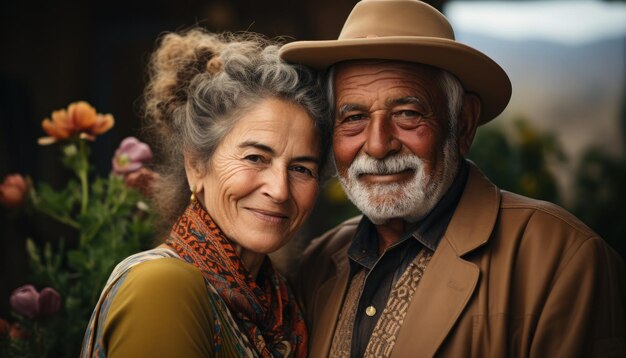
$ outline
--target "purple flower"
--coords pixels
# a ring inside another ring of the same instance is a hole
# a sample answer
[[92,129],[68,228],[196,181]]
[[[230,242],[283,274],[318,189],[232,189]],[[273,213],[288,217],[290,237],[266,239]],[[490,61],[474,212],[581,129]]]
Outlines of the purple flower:
[[152,159],[152,153],[150,147],[146,144],[133,137],[126,137],[121,143],[115,153],[112,163],[114,172],[122,175],[136,171],[143,167],[143,162]]
[[61,303],[61,297],[59,293],[51,287],[44,288],[41,292],[37,292],[34,286],[30,285],[24,285],[14,290],[10,298],[10,303],[12,310],[21,315],[31,319],[41,316],[49,316],[53,315],[59,311]]
[[13,291],[10,297],[10,305],[12,309],[16,312],[21,315],[29,318],[33,318],[37,316],[39,309],[39,294],[36,290],[33,285],[25,285],[18,288]]
[[59,311],[61,303],[61,297],[59,293],[52,288],[48,287],[41,290],[38,301],[39,305],[39,316],[51,316],[55,314]]

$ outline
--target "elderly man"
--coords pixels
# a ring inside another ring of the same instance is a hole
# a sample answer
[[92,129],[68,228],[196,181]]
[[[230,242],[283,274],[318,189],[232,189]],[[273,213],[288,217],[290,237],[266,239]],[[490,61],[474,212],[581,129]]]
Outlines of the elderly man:
[[338,40],[293,42],[282,47],[281,54],[285,60],[306,64],[329,73],[335,128],[333,147],[338,177],[348,196],[365,216],[348,220],[313,242],[306,252],[298,282],[311,328],[310,351],[312,357],[431,357],[520,357],[626,356],[624,299],[626,286],[623,261],[601,238],[569,213],[556,206],[500,190],[466,159],[477,127],[493,119],[507,106],[512,88],[505,72],[487,56],[454,40],[453,31],[445,17],[429,5],[413,0],[364,0],[357,4],[348,18]]

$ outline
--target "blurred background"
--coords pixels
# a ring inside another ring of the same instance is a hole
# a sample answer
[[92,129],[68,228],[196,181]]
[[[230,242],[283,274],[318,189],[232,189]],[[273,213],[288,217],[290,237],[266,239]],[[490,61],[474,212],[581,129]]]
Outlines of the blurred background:
[[[479,129],[470,157],[503,189],[558,203],[574,213],[607,240],[626,258],[626,91],[626,1],[430,1],[450,19],[459,40],[484,52],[497,61],[510,75],[513,85],[513,96],[509,107],[498,119]],[[145,82],[147,60],[160,34],[199,25],[214,31],[254,31],[270,36],[286,36],[290,39],[335,39],[355,0],[253,0],[100,1],[59,0],[52,2],[3,1],[0,5],[0,177],[12,173],[28,174],[36,182],[45,181],[54,186],[62,186],[70,174],[58,164],[58,147],[38,147],[37,138],[44,135],[39,123],[54,110],[64,108],[71,102],[85,99],[101,113],[112,113],[116,120],[115,127],[92,146],[92,158],[97,167],[95,175],[108,175],[114,150],[122,139],[130,135],[141,137],[140,99]],[[26,237],[42,243],[63,237],[71,239],[74,234],[55,222],[0,207],[0,317],[8,312],[7,297],[14,288],[25,283],[28,272],[25,244]],[[303,232],[302,243],[358,212],[348,202],[336,182],[331,181],[324,189],[315,211]]]

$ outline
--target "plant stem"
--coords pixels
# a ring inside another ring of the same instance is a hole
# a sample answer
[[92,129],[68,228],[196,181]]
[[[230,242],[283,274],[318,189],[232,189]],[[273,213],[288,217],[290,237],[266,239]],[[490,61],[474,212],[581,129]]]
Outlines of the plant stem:
[[81,184],[82,193],[81,202],[81,214],[83,214],[87,211],[89,196],[88,178],[88,161],[85,144],[85,140],[79,139],[79,150],[81,158],[81,164],[77,174],[80,180]]
[[54,212],[42,208],[38,208],[38,210],[58,221],[76,229],[79,229],[79,223],[75,221],[68,217],[55,214]]
[[[124,189],[114,204],[110,204],[111,199],[114,195],[111,190],[114,185],[111,181],[116,180],[114,176],[110,175],[108,180],[107,187],[106,203],[110,213],[111,217],[115,216],[120,208],[121,204],[125,202],[127,198],[128,193],[128,189]],[[83,237],[91,239],[100,229],[104,223],[103,221],[99,221],[92,229],[92,230],[84,234],[81,231],[81,244],[85,239]],[[112,241],[112,246],[115,247],[117,239]]]

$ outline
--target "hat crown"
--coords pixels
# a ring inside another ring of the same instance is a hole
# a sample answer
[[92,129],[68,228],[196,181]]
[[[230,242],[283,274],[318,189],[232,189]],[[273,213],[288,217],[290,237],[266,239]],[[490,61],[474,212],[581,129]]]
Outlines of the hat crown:
[[338,39],[370,38],[375,37],[403,36],[443,38],[451,40],[455,40],[453,29],[445,17],[437,10],[428,4],[415,0],[364,0],[356,4],[346,21]]

